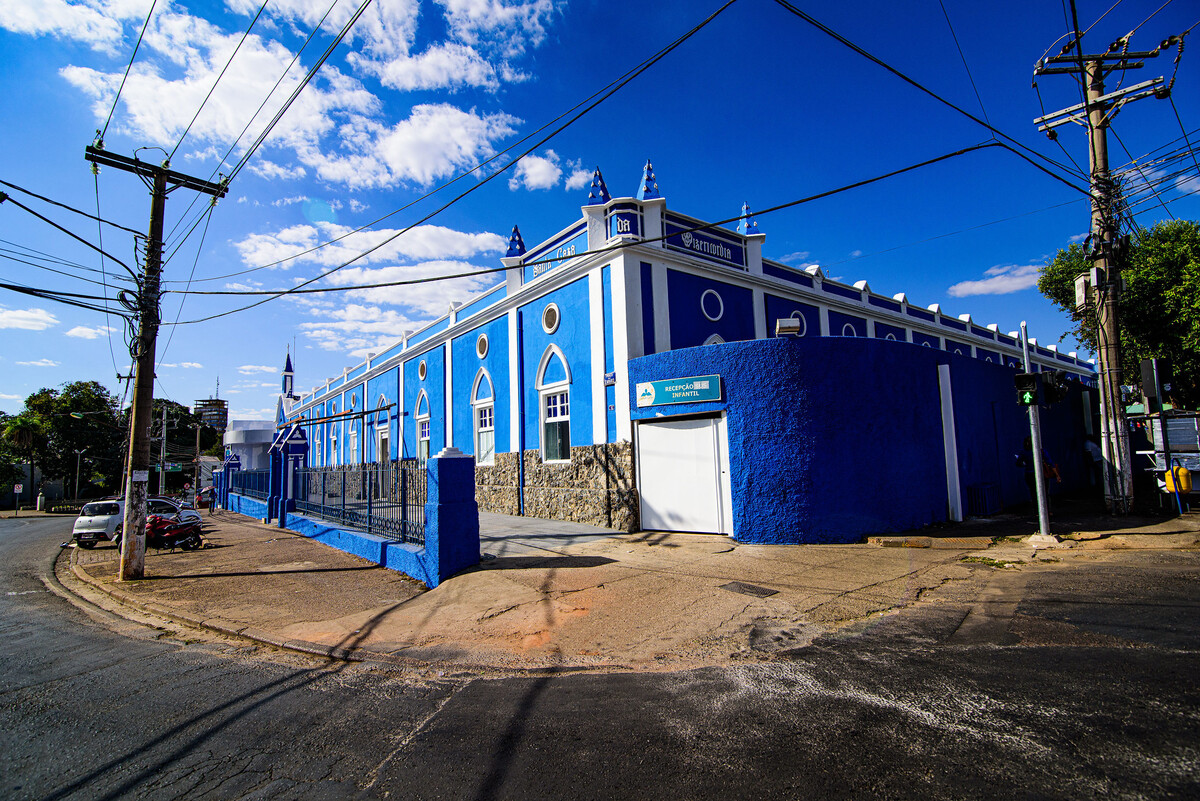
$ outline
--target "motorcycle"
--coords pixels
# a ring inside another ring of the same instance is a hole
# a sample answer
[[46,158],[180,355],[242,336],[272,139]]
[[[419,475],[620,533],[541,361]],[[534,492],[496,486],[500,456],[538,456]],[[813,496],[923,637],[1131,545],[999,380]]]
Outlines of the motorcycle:
[[204,547],[204,543],[201,533],[201,523],[193,520],[187,522],[179,521],[177,517],[170,517],[151,513],[146,520],[146,546],[158,549],[168,548],[172,549],[193,550]]

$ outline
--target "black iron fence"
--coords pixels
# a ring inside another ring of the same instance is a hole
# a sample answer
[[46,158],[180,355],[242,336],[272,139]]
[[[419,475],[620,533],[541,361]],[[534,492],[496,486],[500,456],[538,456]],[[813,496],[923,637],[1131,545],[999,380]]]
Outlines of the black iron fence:
[[296,511],[396,541],[424,545],[424,511],[427,495],[426,467],[416,459],[340,466],[304,468],[296,471],[292,496],[295,500]]
[[238,470],[231,473],[230,491],[239,494],[267,501],[269,493],[270,472],[269,468],[259,470]]

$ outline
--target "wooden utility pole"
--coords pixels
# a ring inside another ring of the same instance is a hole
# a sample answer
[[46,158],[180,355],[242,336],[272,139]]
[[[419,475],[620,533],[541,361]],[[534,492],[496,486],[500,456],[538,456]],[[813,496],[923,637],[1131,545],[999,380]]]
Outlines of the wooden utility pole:
[[85,159],[98,165],[110,166],[138,175],[151,190],[152,203],[144,269],[137,300],[138,331],[131,354],[135,359],[134,387],[130,417],[130,445],[127,459],[125,503],[119,572],[119,581],[143,579],[145,558],[145,521],[147,509],[147,487],[151,462],[151,436],[155,356],[160,316],[160,292],[163,220],[167,193],[175,188],[182,187],[223,198],[227,189],[225,184],[208,182],[169,170],[167,163],[157,166],[107,152],[99,144],[86,147]]
[[1036,119],[1034,123],[1052,139],[1058,137],[1053,129],[1069,122],[1085,126],[1088,132],[1090,169],[1092,268],[1089,280],[1097,312],[1102,445],[1105,462],[1105,496],[1107,509],[1113,514],[1127,514],[1133,504],[1133,487],[1128,426],[1121,392],[1120,337],[1118,310],[1121,285],[1120,260],[1113,256],[1118,242],[1117,208],[1120,190],[1109,176],[1107,130],[1114,116],[1127,103],[1150,96],[1162,98],[1169,96],[1161,77],[1107,94],[1104,90],[1104,78],[1109,73],[1144,67],[1142,59],[1156,57],[1159,50],[1144,52],[1110,51],[1096,55],[1084,55],[1076,20],[1074,37],[1058,55],[1039,62],[1033,74],[1078,74],[1086,89],[1085,102]]

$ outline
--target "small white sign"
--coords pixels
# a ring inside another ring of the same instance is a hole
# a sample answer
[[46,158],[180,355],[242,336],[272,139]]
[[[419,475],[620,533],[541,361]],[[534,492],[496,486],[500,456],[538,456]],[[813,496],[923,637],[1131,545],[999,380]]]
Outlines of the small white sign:
[[19,494],[23,491],[23,484],[15,484],[14,487],[14,493]]
[[132,472],[131,480],[135,482],[149,482],[149,470],[136,470]]

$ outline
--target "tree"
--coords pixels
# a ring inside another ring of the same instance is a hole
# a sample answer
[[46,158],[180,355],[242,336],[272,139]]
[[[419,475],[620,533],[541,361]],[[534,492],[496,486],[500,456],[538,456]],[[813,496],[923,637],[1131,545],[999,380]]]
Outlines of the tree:
[[2,433],[5,442],[19,454],[24,456],[29,468],[29,486],[24,489],[33,498],[33,486],[35,474],[35,458],[39,453],[44,453],[46,438],[45,424],[37,414],[26,410],[19,414],[8,418]]
[[[91,494],[85,488],[93,487],[102,492],[114,492],[118,487],[124,464],[124,447],[128,432],[122,421],[117,398],[96,381],[77,381],[63,384],[61,389],[43,388],[32,394],[25,400],[25,413],[35,415],[42,421],[45,438],[39,461],[44,477],[62,479],[70,484],[79,468],[81,495]],[[83,452],[81,458],[75,451]]]
[[[1200,404],[1200,222],[1178,220],[1158,223],[1152,229],[1139,231],[1131,240],[1130,251],[1121,269],[1125,287],[1120,297],[1119,321],[1121,341],[1121,368],[1126,383],[1140,383],[1140,362],[1147,358],[1167,358],[1171,364],[1173,377],[1169,396],[1177,406],[1193,408]],[[1091,303],[1083,313],[1076,311],[1074,283],[1077,276],[1090,270],[1092,261],[1082,245],[1074,244],[1059,251],[1054,260],[1043,269],[1038,284],[1039,290],[1059,308],[1069,313],[1076,324],[1075,336],[1090,350],[1097,351],[1096,311]]]
[[166,481],[157,487],[158,492],[178,491],[183,488],[183,484],[192,480],[196,454],[196,437],[198,429],[201,453],[211,448],[220,441],[220,435],[216,430],[205,424],[185,406],[166,399],[154,398],[153,428],[155,440],[151,461],[157,465],[161,445],[163,411],[166,411],[166,462],[181,464],[184,469],[179,473],[164,473]]

